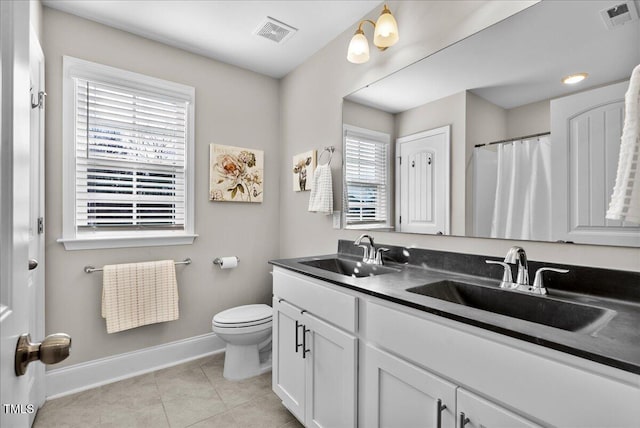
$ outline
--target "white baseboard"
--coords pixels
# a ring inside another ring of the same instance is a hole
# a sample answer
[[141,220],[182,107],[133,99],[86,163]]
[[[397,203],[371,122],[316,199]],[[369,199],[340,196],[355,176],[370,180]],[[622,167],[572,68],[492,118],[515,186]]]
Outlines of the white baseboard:
[[130,352],[99,359],[48,371],[45,376],[47,399],[57,398],[117,381],[171,366],[224,351],[225,343],[213,332],[194,337]]

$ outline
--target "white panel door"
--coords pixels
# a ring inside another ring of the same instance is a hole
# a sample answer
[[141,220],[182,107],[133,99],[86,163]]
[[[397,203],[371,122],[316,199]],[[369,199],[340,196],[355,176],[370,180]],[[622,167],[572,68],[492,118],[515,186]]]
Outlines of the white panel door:
[[274,297],[273,302],[274,315],[273,320],[273,331],[272,344],[273,348],[272,385],[274,391],[293,415],[300,421],[305,421],[305,361],[302,357],[302,336],[304,328],[299,320],[301,310]]
[[41,363],[32,363],[24,376],[17,376],[14,369],[15,353],[18,337],[29,330],[36,309],[28,271],[29,248],[30,192],[30,150],[29,128],[30,124],[29,83],[30,72],[29,43],[30,37],[29,2],[0,1],[0,36],[2,73],[1,96],[0,197],[2,204],[0,210],[0,353],[2,363],[0,367],[1,386],[0,391],[0,426],[20,428],[30,426],[40,403],[36,394],[31,394],[37,383],[37,371],[33,366]]
[[365,396],[365,426],[374,428],[455,427],[456,385],[444,380],[405,361],[380,350],[367,345],[365,353],[365,382],[367,386],[364,392]]
[[[45,338],[44,318],[45,305],[44,298],[45,273],[44,230],[44,129],[45,110],[44,101],[45,88],[44,61],[44,55],[34,30],[30,29],[30,73],[31,95],[30,138],[30,172],[29,195],[30,201],[29,224],[29,253],[28,300],[33,306],[29,316],[29,331],[33,340],[39,342]],[[45,401],[44,374],[45,370],[44,364],[33,364],[29,376],[31,376],[30,401],[39,407],[43,405]]]
[[629,82],[623,82],[557,99],[551,101],[552,175],[552,239],[582,243],[640,246],[640,226],[615,220],[606,220],[605,215],[615,183],[624,115],[624,95]]
[[403,137],[398,139],[396,148],[397,164],[396,172],[397,217],[396,222],[398,231],[429,234],[449,234],[450,186],[450,126],[446,126]]
[[461,388],[457,389],[457,407],[458,415],[457,428],[539,428],[540,426],[517,415],[489,401],[483,399]]
[[318,428],[347,428],[356,426],[357,402],[357,339],[353,336],[346,333],[305,312],[302,320],[305,326],[305,357],[307,366],[306,377],[306,422],[304,426]]

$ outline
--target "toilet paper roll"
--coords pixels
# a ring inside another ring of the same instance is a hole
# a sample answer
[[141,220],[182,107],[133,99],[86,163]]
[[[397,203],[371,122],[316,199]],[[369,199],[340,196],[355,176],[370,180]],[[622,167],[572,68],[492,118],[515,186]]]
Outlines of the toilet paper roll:
[[221,260],[220,267],[222,269],[231,269],[237,267],[238,263],[238,261],[237,257],[233,256],[228,256],[230,257],[221,257],[220,260]]

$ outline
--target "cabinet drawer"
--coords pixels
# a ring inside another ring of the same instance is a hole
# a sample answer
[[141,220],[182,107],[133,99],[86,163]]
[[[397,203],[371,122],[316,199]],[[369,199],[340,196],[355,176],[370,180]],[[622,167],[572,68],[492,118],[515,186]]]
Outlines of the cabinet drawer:
[[478,396],[463,389],[459,388],[457,391],[457,397],[458,421],[465,421],[465,423],[458,423],[466,428],[500,427],[521,428],[541,428],[541,426],[525,419]]
[[273,292],[274,296],[293,304],[349,332],[355,332],[357,327],[357,298],[353,296],[334,290],[316,280],[275,267],[273,273]]

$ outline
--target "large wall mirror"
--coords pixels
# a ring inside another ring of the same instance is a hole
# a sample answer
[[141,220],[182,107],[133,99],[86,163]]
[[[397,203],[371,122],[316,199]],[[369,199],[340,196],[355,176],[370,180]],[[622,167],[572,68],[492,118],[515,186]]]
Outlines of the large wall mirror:
[[[624,97],[633,68],[640,63],[640,1],[544,1],[349,95],[343,99],[344,207],[343,223],[346,228],[391,230],[401,232],[627,246],[640,246],[640,225],[605,218],[616,176],[624,115]],[[563,82],[564,77],[583,73],[584,80],[572,84]]]

